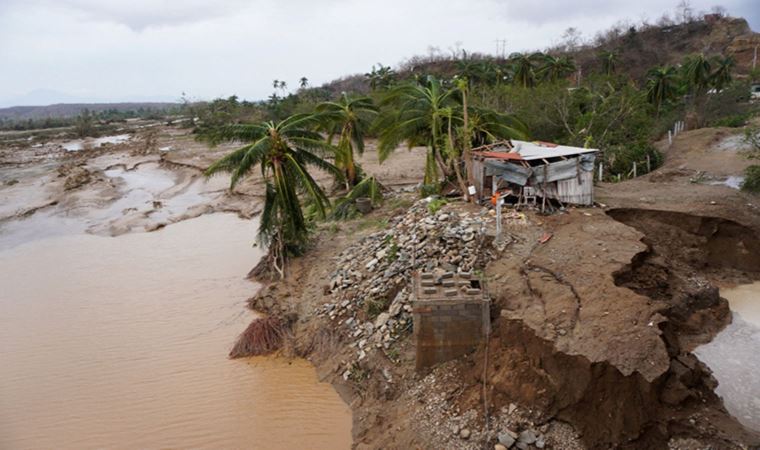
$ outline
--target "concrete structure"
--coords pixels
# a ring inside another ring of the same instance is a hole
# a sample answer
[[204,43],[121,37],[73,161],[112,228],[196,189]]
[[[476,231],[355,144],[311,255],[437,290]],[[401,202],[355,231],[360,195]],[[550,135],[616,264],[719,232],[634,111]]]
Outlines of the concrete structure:
[[515,197],[522,199],[529,195],[558,200],[564,204],[593,205],[593,177],[594,165],[597,149],[574,147],[542,142],[531,142],[512,140],[492,144],[474,149],[472,164],[476,190],[480,199],[489,198],[497,191],[508,190],[514,193]]
[[473,351],[490,332],[490,302],[480,279],[469,273],[458,273],[448,272],[444,273],[422,272],[414,277],[413,319],[414,323],[414,340],[416,347],[416,369],[420,370],[458,357]]

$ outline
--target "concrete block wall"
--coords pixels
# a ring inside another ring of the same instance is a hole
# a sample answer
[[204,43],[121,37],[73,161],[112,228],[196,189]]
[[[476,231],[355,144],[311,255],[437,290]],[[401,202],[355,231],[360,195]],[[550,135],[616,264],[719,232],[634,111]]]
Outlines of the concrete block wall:
[[[479,280],[469,274],[450,274],[431,278],[428,274],[424,273],[415,278],[415,297],[413,301],[414,339],[416,347],[416,369],[421,370],[458,357],[473,351],[490,331],[489,301]],[[452,281],[456,287],[457,294],[452,293]],[[437,287],[437,292],[433,293],[433,286]]]

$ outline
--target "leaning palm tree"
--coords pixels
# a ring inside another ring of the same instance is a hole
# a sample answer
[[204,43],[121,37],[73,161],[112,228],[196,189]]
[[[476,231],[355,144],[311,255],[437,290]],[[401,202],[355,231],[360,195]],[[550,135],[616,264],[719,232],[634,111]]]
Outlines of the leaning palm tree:
[[[449,89],[442,88],[439,81],[433,77],[428,77],[426,84],[409,84],[395,87],[383,101],[382,105],[395,107],[387,110],[377,119],[376,126],[380,139],[378,150],[381,162],[388,158],[401,142],[406,142],[407,146],[423,145],[427,147],[424,184],[430,186],[438,185],[440,172],[448,178],[451,167],[458,168],[463,154],[467,154],[473,142],[479,142],[478,138],[490,141],[513,138],[527,138],[527,128],[512,116],[493,112],[489,110],[472,108],[466,105],[467,93],[466,81],[460,81],[457,88]],[[463,176],[454,170],[458,179]],[[470,117],[476,117],[475,121],[471,123]],[[456,137],[453,130],[457,130]]]
[[715,57],[714,63],[716,67],[714,72],[711,75],[712,83],[718,93],[729,84],[732,82],[732,71],[735,66],[735,59],[730,56],[726,57]]
[[259,241],[268,247],[268,256],[252,271],[256,275],[261,274],[270,268],[276,270],[281,277],[285,277],[285,263],[288,256],[301,252],[308,239],[308,224],[303,212],[299,195],[304,194],[320,217],[325,217],[330,202],[321,188],[307,170],[309,166],[317,168],[338,176],[340,171],[320,156],[333,150],[319,134],[312,130],[318,121],[313,115],[297,114],[278,122],[265,122],[253,124],[235,124],[199,131],[199,138],[214,144],[222,142],[247,142],[247,144],[216,161],[205,172],[206,177],[221,172],[231,173],[231,188],[249,174],[256,166],[260,167],[265,186],[265,199],[258,232]]
[[558,57],[550,55],[544,55],[542,64],[536,73],[545,80],[552,82],[554,82],[565,78],[576,71],[576,66],[573,60],[566,56],[562,56]]
[[379,118],[375,126],[380,138],[378,150],[378,155],[381,162],[387,159],[400,143],[405,142],[410,147],[421,145],[427,146],[427,153],[423,184],[428,185],[436,185],[439,180],[439,169],[443,170],[445,175],[446,166],[441,155],[442,131],[447,108],[457,106],[453,90],[443,88],[438,79],[429,76],[425,83],[404,84],[392,89],[382,101],[381,106],[391,106]]
[[343,173],[347,189],[355,186],[360,179],[359,171],[355,159],[355,154],[363,155],[364,149],[364,139],[378,111],[370,97],[351,98],[344,92],[338,101],[329,101],[318,104],[315,109],[317,117],[326,131],[330,134],[330,139],[334,133],[338,136],[338,142],[336,147],[335,164]]
[[649,72],[647,82],[647,100],[656,107],[657,115],[659,117],[661,106],[668,101],[676,97],[677,89],[677,73],[675,68],[671,66],[652,68]]

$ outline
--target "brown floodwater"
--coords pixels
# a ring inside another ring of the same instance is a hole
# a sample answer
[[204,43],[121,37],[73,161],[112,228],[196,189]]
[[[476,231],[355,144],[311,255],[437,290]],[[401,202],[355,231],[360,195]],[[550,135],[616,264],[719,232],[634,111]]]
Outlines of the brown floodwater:
[[229,360],[225,357],[235,338],[254,316],[243,305],[256,286],[242,278],[261,253],[250,246],[256,225],[228,214],[214,214],[178,223],[157,232],[108,237],[79,234],[41,239],[0,250],[0,449],[148,449],[183,448],[224,449],[231,448],[273,449],[294,448],[327,449],[350,449],[351,413],[330,385],[318,382],[314,369],[306,361],[265,358]]
[[720,290],[720,295],[728,300],[734,320],[709,343],[694,350],[698,357],[709,366],[719,383],[715,392],[723,398],[727,410],[746,426],[760,432],[760,351],[760,282]]

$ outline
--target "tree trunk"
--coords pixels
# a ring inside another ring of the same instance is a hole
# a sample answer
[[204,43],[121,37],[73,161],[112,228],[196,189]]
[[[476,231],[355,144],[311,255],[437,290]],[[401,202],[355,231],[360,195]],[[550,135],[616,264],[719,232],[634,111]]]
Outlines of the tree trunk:
[[470,201],[469,194],[467,188],[470,186],[475,184],[473,170],[472,171],[471,139],[471,135],[469,127],[469,115],[467,98],[467,94],[466,90],[463,90],[463,126],[464,130],[463,143],[463,157],[465,165],[465,169],[467,180],[467,184],[464,189],[465,201]]

